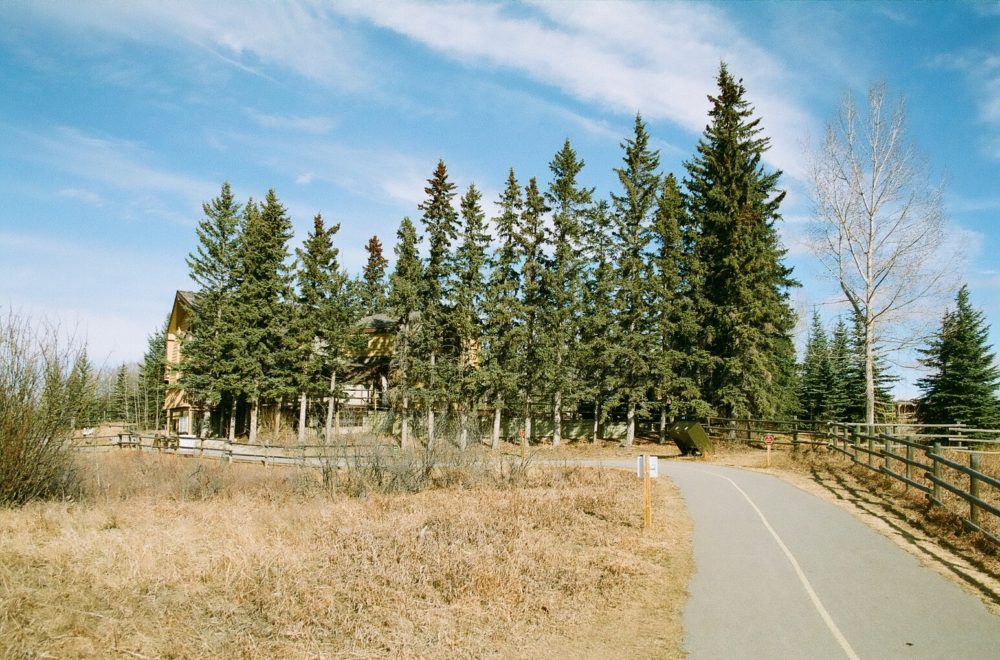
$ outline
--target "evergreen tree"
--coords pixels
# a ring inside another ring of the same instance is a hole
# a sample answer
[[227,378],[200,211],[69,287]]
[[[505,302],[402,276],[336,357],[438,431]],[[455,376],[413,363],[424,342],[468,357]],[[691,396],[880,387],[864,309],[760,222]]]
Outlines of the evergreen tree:
[[236,315],[236,297],[239,262],[239,227],[240,209],[227,182],[222,185],[220,195],[203,205],[204,217],[197,226],[198,247],[186,258],[191,278],[198,287],[190,328],[183,340],[181,375],[178,384],[193,402],[202,406],[206,416],[211,408],[218,406],[225,400],[229,403],[229,438],[234,439],[235,410],[238,394],[242,390],[236,356],[242,344],[242,330]]
[[126,423],[130,423],[132,408],[130,403],[129,388],[129,377],[127,365],[122,363],[116,373],[112,393],[112,412],[113,420]]
[[575,366],[571,358],[578,353],[575,351],[582,303],[583,235],[585,218],[592,204],[593,189],[582,188],[576,179],[584,166],[567,140],[549,164],[553,177],[545,197],[552,213],[552,224],[549,231],[551,252],[543,278],[543,289],[546,300],[542,312],[539,340],[543,363],[546,367],[545,381],[549,383],[552,398],[553,446],[561,443],[563,410],[573,406],[578,395],[576,384]]
[[493,221],[497,246],[489,260],[489,278],[485,289],[483,307],[484,316],[482,361],[480,371],[481,383],[492,405],[494,413],[490,444],[494,450],[499,448],[503,412],[516,396],[518,380],[517,375],[521,370],[519,349],[523,327],[517,324],[520,313],[520,302],[518,295],[520,284],[518,241],[519,224],[523,206],[521,191],[513,169],[508,174],[506,186],[497,203],[500,213]]
[[430,450],[435,447],[435,409],[448,400],[451,377],[457,358],[458,350],[453,333],[450,298],[454,273],[454,260],[450,250],[458,236],[458,216],[452,205],[456,186],[449,181],[446,166],[442,160],[438,165],[424,190],[428,198],[417,207],[422,211],[421,219],[428,240],[429,252],[423,276],[421,319],[418,331],[419,350],[415,356],[414,367],[424,387],[420,393],[427,410],[427,445]]
[[386,277],[386,269],[389,261],[384,257],[382,243],[377,236],[372,236],[365,245],[365,249],[368,255],[362,276],[362,309],[366,315],[370,315],[384,312],[387,304]]
[[808,420],[827,420],[831,412],[830,389],[832,370],[831,355],[829,341],[818,312],[814,309],[799,380],[799,414]]
[[837,319],[830,342],[829,350],[830,377],[826,392],[828,416],[830,421],[849,421],[852,396],[852,387],[857,387],[857,391],[863,396],[863,383],[854,383],[852,379],[852,355],[849,331],[843,317]]
[[519,387],[524,408],[523,444],[530,443],[532,438],[532,416],[534,407],[543,391],[541,382],[544,375],[539,343],[540,319],[545,302],[543,284],[545,258],[544,249],[545,243],[543,221],[548,210],[535,178],[533,176],[526,187],[524,202],[517,240],[517,249],[521,267],[521,300],[518,323],[521,327],[520,337],[520,354],[515,363],[521,367],[518,375]]
[[422,306],[421,290],[423,279],[423,270],[418,251],[420,239],[412,222],[408,217],[404,217],[397,232],[397,242],[395,248],[396,264],[390,279],[388,303],[391,312],[398,318],[398,323],[391,367],[392,388],[391,397],[401,421],[401,447],[405,449],[411,446],[409,431],[410,409],[413,393],[413,355],[415,332],[412,321]]
[[151,335],[147,339],[147,348],[139,369],[139,387],[141,392],[142,424],[143,429],[160,429],[161,413],[164,404],[166,385],[166,338],[169,316],[160,327]]
[[690,213],[699,230],[696,255],[705,267],[702,294],[705,304],[706,346],[715,363],[706,389],[711,403],[723,414],[735,417],[775,417],[794,411],[795,358],[791,335],[796,320],[788,302],[788,289],[796,284],[782,261],[785,253],[774,227],[785,192],[776,190],[780,172],[767,173],[760,160],[769,147],[769,139],[761,136],[760,120],[752,117],[754,111],[746,98],[742,82],[734,79],[723,63],[718,76],[719,95],[711,97],[711,121],[697,147],[697,155],[687,164]]
[[482,306],[484,294],[483,272],[489,238],[485,231],[485,216],[481,207],[481,194],[474,185],[470,185],[460,204],[462,221],[461,242],[455,254],[455,285],[453,293],[454,307],[453,318],[459,349],[454,386],[458,393],[459,433],[459,447],[463,449],[467,446],[470,422],[468,417],[476,411],[481,391],[478,369],[480,344],[482,336]]
[[640,115],[635,117],[635,134],[621,145],[624,151],[624,167],[615,170],[623,190],[622,195],[613,195],[616,280],[615,318],[618,322],[615,357],[618,373],[616,388],[627,409],[627,427],[625,443],[629,447],[635,438],[637,413],[646,400],[651,375],[648,357],[652,348],[650,321],[651,313],[646,291],[650,276],[648,247],[651,239],[652,217],[656,209],[660,180],[657,170],[659,163],[659,153],[649,148],[649,138]]
[[343,369],[346,347],[345,338],[351,330],[355,315],[348,297],[348,277],[338,264],[338,249],[333,246],[333,238],[340,229],[340,223],[326,228],[323,218],[318,213],[314,219],[313,231],[308,235],[301,248],[296,250],[298,265],[296,276],[298,287],[298,298],[295,306],[293,347],[295,354],[295,378],[300,397],[299,426],[298,433],[300,442],[304,441],[306,418],[309,398],[326,394],[329,399],[327,409],[326,438],[329,443],[330,428],[337,397],[337,375]]
[[234,316],[242,330],[234,362],[238,369],[240,390],[250,404],[249,440],[255,443],[257,435],[260,403],[269,402],[274,405],[276,432],[283,399],[294,392],[294,333],[289,332],[287,320],[292,316],[290,308],[291,284],[287,244],[292,235],[291,221],[273,190],[269,190],[263,204],[258,206],[251,200],[245,205],[238,251],[238,285]]
[[575,362],[578,366],[582,397],[591,402],[593,418],[591,440],[594,444],[600,439],[602,426],[608,411],[618,400],[614,397],[614,377],[617,372],[614,361],[618,328],[614,315],[615,272],[612,247],[608,239],[611,229],[611,216],[608,203],[601,199],[589,212],[585,226],[587,267],[585,278],[580,326],[580,334]]
[[98,383],[96,373],[84,348],[76,357],[66,382],[66,398],[69,427],[75,429],[94,425],[100,421],[97,397]]
[[918,418],[924,424],[951,424],[962,423],[976,428],[995,429],[1000,425],[1000,403],[997,398],[997,388],[1000,381],[1000,370],[996,365],[996,357],[988,343],[989,327],[982,312],[972,306],[967,285],[963,285],[956,297],[956,307],[944,314],[940,330],[935,334],[928,347],[922,350],[922,364],[931,371],[917,383],[923,394],[918,403]]
[[[865,330],[863,322],[852,312],[851,317],[852,323],[849,340],[851,358],[849,374],[847,380],[848,401],[847,414],[848,420],[854,422],[864,422],[866,417],[865,374]],[[884,422],[890,419],[893,413],[893,399],[890,387],[899,379],[889,371],[879,337],[874,336],[872,340],[874,390],[875,394],[875,418],[877,422]]]
[[659,440],[665,442],[667,416],[696,413],[700,394],[695,376],[697,365],[683,334],[688,326],[697,326],[697,320],[690,318],[693,310],[686,298],[685,266],[687,262],[683,229],[688,225],[683,197],[674,176],[669,173],[663,180],[658,199],[652,230],[654,253],[652,261],[653,271],[649,286],[649,301],[653,323],[652,377],[653,391],[660,409]]

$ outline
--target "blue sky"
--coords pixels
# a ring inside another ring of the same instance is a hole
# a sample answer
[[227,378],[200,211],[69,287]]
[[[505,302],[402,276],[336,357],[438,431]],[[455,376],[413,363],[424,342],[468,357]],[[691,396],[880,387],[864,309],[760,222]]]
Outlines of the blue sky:
[[838,311],[836,291],[811,257],[805,242],[809,219],[808,155],[846,92],[862,97],[871,82],[881,80],[906,99],[909,130],[936,178],[945,180],[949,235],[963,255],[951,260],[992,324],[1000,327],[1000,28],[1000,3],[705,3],[543,2],[526,4],[349,2],[75,2],[5,0],[0,9],[0,305],[60,324],[87,338],[93,359],[106,366],[141,358],[148,336],[168,313],[176,289],[190,287],[184,258],[193,249],[200,206],[228,179],[240,198],[261,197],[272,186],[291,213],[299,242],[317,211],[342,226],[338,242],[347,269],[359,272],[368,236],[379,235],[389,257],[401,217],[417,217],[425,180],[441,158],[461,188],[473,182],[494,201],[511,166],[522,180],[548,181],[548,162],[567,137],[587,164],[581,178],[604,196],[616,190],[613,174],[637,110],[647,120],[664,169],[681,176],[706,121],[707,100],[721,59],[743,80],[772,145],[767,164],[785,172],[782,236],[802,286],[793,302],[804,319],[817,304],[828,319]]

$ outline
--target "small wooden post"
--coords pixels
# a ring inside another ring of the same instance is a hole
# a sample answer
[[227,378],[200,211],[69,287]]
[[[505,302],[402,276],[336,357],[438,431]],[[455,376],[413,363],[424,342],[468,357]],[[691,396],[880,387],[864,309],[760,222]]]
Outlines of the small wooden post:
[[855,462],[857,462],[859,443],[859,439],[857,431],[857,427],[852,427],[850,430],[851,443],[853,448],[853,458]]
[[888,471],[891,471],[891,466],[889,453],[892,451],[892,447],[891,440],[888,436],[884,439],[883,454],[883,468]]
[[[910,444],[906,444],[906,455],[907,461],[905,468],[906,480],[912,480],[912,467],[910,461],[913,461],[913,448]],[[910,486],[909,481],[905,482],[905,490],[909,490]],[[907,436],[906,439],[908,443],[913,441],[912,436]]]
[[799,438],[799,421],[797,417],[793,417],[792,426],[792,433],[793,453],[797,453]]
[[651,525],[652,518],[651,507],[651,487],[650,464],[650,458],[648,454],[643,454],[642,458],[643,466],[643,528],[648,529]]
[[[974,475],[970,474],[970,495],[975,498],[979,498],[979,481]],[[979,509],[975,503],[970,502],[970,522],[978,527],[979,524]],[[972,452],[969,459],[970,463],[970,468],[975,471],[979,472],[979,457],[977,453]]]
[[[934,504],[940,504],[940,487],[936,480],[933,484],[932,493],[932,497]],[[933,464],[932,469],[932,473],[935,478],[939,480],[941,475],[940,463],[936,459],[932,457]],[[941,447],[941,442],[936,440],[933,444],[933,453],[936,457],[940,455]]]
[[771,443],[766,443],[766,467],[769,468],[771,467]]
[[867,439],[868,449],[868,463],[869,467],[874,467],[874,435],[870,435],[874,432],[869,428]]

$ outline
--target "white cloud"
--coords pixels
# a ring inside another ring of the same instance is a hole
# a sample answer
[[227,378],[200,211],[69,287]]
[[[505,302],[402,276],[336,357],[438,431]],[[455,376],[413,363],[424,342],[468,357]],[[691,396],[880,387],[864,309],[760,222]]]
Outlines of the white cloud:
[[64,188],[57,192],[57,196],[79,200],[97,206],[103,205],[103,200],[99,194],[89,190],[78,188]]
[[979,120],[990,127],[981,148],[992,158],[1000,161],[1000,57],[989,50],[970,49],[964,52],[941,55],[931,60],[930,65],[960,71],[965,75],[976,99]]
[[361,47],[338,27],[328,6],[308,0],[292,0],[276,3],[265,0],[245,0],[239,4],[203,2],[196,0],[174,0],[166,3],[155,0],[134,0],[130,2],[98,0],[89,3],[58,2],[0,3],[0,13],[27,13],[57,23],[70,30],[86,33],[96,31],[123,39],[170,45],[185,44],[197,46],[208,51],[237,68],[262,76],[261,65],[278,66],[313,80],[354,88],[363,84],[359,71]]
[[[94,136],[71,127],[63,126],[41,134],[18,131],[16,138],[31,146],[31,157],[42,161],[54,170],[75,176],[81,180],[133,193],[165,193],[184,200],[189,204],[197,204],[213,195],[217,186],[212,183],[151,165],[154,158],[145,148],[133,142]],[[100,196],[84,187],[75,186],[62,189],[61,195],[95,203],[100,200]]]
[[795,94],[785,70],[766,52],[745,38],[721,11],[707,5],[622,3],[539,3],[527,11],[521,6],[488,4],[387,3],[353,2],[336,5],[346,14],[399,33],[465,64],[508,67],[576,97],[622,113],[642,112],[649,119],[668,119],[692,132],[700,132],[707,122],[708,94],[712,92],[719,62],[725,59],[734,73],[746,78],[751,101],[770,126],[774,144],[768,159],[794,177],[805,174],[798,141],[814,124],[807,112],[787,99]]
[[261,127],[315,134],[325,134],[330,132],[335,125],[335,121],[330,117],[318,116],[285,116],[262,113],[248,108],[247,113],[250,118]]
[[295,183],[301,185],[307,185],[313,181],[314,176],[310,171],[305,173],[301,174],[295,178]]

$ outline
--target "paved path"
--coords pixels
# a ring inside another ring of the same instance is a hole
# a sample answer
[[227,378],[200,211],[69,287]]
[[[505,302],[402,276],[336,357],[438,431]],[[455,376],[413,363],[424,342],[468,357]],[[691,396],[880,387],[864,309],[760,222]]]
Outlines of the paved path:
[[684,614],[685,644],[691,658],[878,658],[1000,658],[1000,620],[977,598],[919,563],[917,559],[838,507],[767,474],[682,461],[660,461],[660,469],[678,484],[693,520],[696,571],[690,586],[691,596]]

